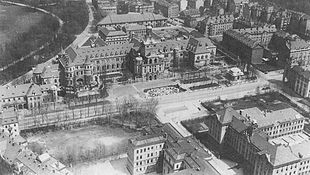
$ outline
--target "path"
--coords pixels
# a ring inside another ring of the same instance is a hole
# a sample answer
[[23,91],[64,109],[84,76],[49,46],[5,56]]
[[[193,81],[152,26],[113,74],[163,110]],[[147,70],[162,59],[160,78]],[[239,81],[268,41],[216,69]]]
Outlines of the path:
[[[40,8],[25,4],[12,2],[3,0],[1,2],[13,5],[24,7],[31,8],[46,14],[50,15],[58,20],[59,26],[59,28],[57,32],[58,34],[61,29],[64,23],[58,16],[48,11],[41,8]],[[3,71],[20,62],[25,60],[25,59],[30,57],[37,53],[49,45],[49,42],[47,42],[40,47],[33,51],[32,51],[28,54],[20,58],[5,66],[0,68],[0,71]]]
[[87,6],[88,6],[89,16],[88,24],[84,30],[83,32],[76,36],[76,38],[73,42],[72,45],[76,45],[79,46],[85,42],[93,33],[91,32],[91,28],[93,24],[94,19],[94,15],[91,7],[92,6],[91,3],[92,3],[91,0],[86,0]]

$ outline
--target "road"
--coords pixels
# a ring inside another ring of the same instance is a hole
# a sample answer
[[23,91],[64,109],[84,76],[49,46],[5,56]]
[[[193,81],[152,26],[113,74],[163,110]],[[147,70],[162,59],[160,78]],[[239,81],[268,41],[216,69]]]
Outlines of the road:
[[[19,116],[19,119],[21,130],[34,127],[50,125],[54,123],[67,123],[80,121],[84,121],[99,117],[105,117],[111,114],[117,113],[117,111],[114,104],[101,104],[100,105],[88,107],[83,107],[75,109],[68,109],[64,111],[54,112],[50,113],[36,114],[31,115],[27,117]],[[258,82],[243,84],[225,88],[221,88],[213,90],[201,90],[192,92],[175,94],[173,95],[163,96],[159,98],[159,108],[164,107],[171,105],[193,102],[204,101],[216,99],[220,97],[224,99],[239,98],[245,96],[243,95],[255,94],[257,87],[261,86],[265,83],[259,80]]]
[[82,33],[79,34],[73,42],[72,44],[80,47],[90,36],[94,35],[94,33],[92,33],[91,28],[93,24],[94,19],[94,15],[91,6],[92,8],[91,0],[86,0],[89,13],[89,19],[88,24]]
[[266,84],[267,84],[267,82],[262,80],[253,83],[249,83],[237,85],[229,87],[222,88],[211,90],[202,90],[190,92],[186,92],[178,94],[175,94],[167,96],[163,96],[159,98],[159,106],[166,106],[169,104],[186,102],[191,101],[207,101],[220,98],[223,99],[229,98],[227,99],[243,97],[245,95],[253,94],[257,92],[257,87],[261,87]]

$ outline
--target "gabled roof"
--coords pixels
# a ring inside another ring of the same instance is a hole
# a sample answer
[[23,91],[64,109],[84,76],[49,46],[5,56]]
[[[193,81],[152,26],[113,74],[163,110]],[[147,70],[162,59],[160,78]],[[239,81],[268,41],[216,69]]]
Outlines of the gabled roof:
[[187,9],[180,12],[181,17],[182,16],[192,16],[190,17],[200,16],[200,12],[199,9]]
[[223,124],[227,124],[231,122],[233,117],[235,117],[239,119],[245,118],[241,115],[235,110],[231,107],[229,107],[227,108],[222,109],[217,112],[216,113],[219,121]]
[[160,143],[164,143],[166,139],[164,138],[163,133],[156,133],[158,134],[147,135],[139,137],[134,139],[130,139],[130,142],[134,145],[135,145],[136,149],[138,147],[144,147],[150,145],[152,145]]
[[86,40],[82,46],[83,47],[91,47],[92,45],[93,44],[94,44],[98,47],[104,46],[108,45],[99,37],[92,36],[90,37]]
[[214,48],[215,47],[214,45],[209,38],[205,37],[201,38],[190,38],[187,46],[187,50],[197,54],[209,52],[210,47],[211,48]]
[[94,59],[103,58],[113,57],[118,56],[123,56],[127,54],[133,46],[135,44],[131,43],[124,43],[126,44],[114,45],[110,45],[98,47],[85,47],[74,49],[71,47],[68,48],[66,52],[68,54],[60,59],[64,66],[80,65],[89,64],[90,61]]
[[102,19],[97,25],[111,25],[116,24],[135,23],[140,22],[147,21],[165,20],[168,19],[161,15],[152,13],[142,13],[144,14],[136,13],[130,13],[126,14],[111,14]]
[[17,97],[22,97],[27,95],[28,93],[28,91],[32,84],[30,83],[26,84],[23,84],[15,86],[11,86],[3,87],[0,88],[0,97],[1,99]]
[[114,29],[110,30],[112,29],[105,27],[100,27],[98,28],[99,32],[100,32],[104,35],[108,37],[111,36],[109,37],[116,36],[122,36],[126,35],[126,33],[122,31],[119,31]]

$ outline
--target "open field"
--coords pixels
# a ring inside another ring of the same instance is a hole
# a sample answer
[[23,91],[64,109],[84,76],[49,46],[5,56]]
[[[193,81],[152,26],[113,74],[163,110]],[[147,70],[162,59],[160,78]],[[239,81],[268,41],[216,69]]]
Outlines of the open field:
[[22,7],[17,6],[0,4],[0,45],[4,45],[6,42],[10,42],[10,40],[15,38],[19,33],[23,33],[28,31],[32,25],[34,25],[38,23],[42,18],[45,14],[43,14],[34,10]]
[[[46,148],[47,152],[59,159],[63,159],[64,163],[70,164],[74,164],[79,162],[88,161],[94,160],[112,155],[118,154],[126,152],[128,140],[129,138],[136,137],[140,135],[140,133],[131,130],[119,128],[115,128],[108,126],[88,126],[83,128],[68,130],[62,130],[54,132],[50,132],[43,134],[36,134],[27,138],[29,143],[38,143]],[[101,151],[97,153],[98,149],[99,147]],[[75,158],[69,159],[70,156]]]
[[[130,175],[130,174],[126,167],[127,159],[127,157],[109,161],[107,160],[100,160],[94,163],[90,163],[82,164],[76,167],[74,167],[71,169],[74,174],[75,175],[121,175]],[[154,173],[150,173],[147,175],[159,175],[158,173],[152,172]]]

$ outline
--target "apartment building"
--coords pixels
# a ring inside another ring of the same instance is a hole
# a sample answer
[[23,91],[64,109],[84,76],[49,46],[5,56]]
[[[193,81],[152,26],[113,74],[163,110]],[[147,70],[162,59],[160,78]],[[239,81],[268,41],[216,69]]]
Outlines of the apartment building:
[[[57,89],[52,86],[54,85],[39,85],[31,83],[27,83],[29,84],[23,84],[15,86],[11,86],[1,87],[0,90],[0,104],[2,109],[5,110],[11,110],[30,109],[28,110],[35,109],[39,109],[46,103],[51,102],[58,97],[54,95],[57,95]],[[49,98],[50,96],[54,96],[56,98]]]
[[275,24],[270,26],[258,27],[252,28],[238,29],[234,29],[234,31],[235,31],[242,34],[251,39],[255,41],[258,41],[262,46],[267,47],[269,44],[273,36],[277,31]]
[[[142,136],[136,139],[130,139],[128,153],[127,168],[132,175],[137,174],[143,174],[147,172],[155,172],[165,174],[189,174],[202,175],[206,174],[211,175],[220,175],[208,162],[208,160],[212,159],[212,155],[210,153],[199,141],[192,137],[184,137],[170,124],[164,124],[166,125],[148,128],[146,132],[149,135]],[[156,167],[154,162],[146,161],[153,159],[148,159],[148,155],[151,155],[152,152],[155,156],[159,155],[156,159]],[[156,145],[158,147],[156,150]],[[136,168],[136,171],[133,170]]]
[[174,18],[178,16],[179,14],[179,6],[177,4],[168,2],[165,0],[158,0],[156,1],[155,2],[155,6],[154,4],[155,10],[156,11],[157,11],[161,13],[164,17],[170,18]]
[[295,11],[289,11],[290,15],[290,22],[288,28],[289,31],[295,34],[297,34],[304,37],[310,35],[310,16],[304,13]]
[[211,16],[206,18],[203,22],[204,22],[206,26],[205,27],[205,34],[207,34],[210,36],[216,36],[223,35],[224,30],[225,31],[233,28],[234,20],[234,19],[233,15],[221,15],[212,17]]
[[[231,30],[224,31],[222,44],[224,48],[225,48],[236,55],[243,61],[250,64],[261,64],[263,56],[264,50],[259,41],[255,41],[242,34],[231,29]],[[242,51],[242,52],[239,51],[243,50]]]
[[159,158],[162,156],[163,152],[162,152],[166,139],[163,134],[159,133],[159,134],[143,136],[135,139],[129,139],[128,148],[127,154],[128,154],[127,168],[131,174],[132,175],[147,174],[145,173],[153,172],[157,171],[158,167],[157,167],[160,161]]
[[187,0],[187,7],[193,9],[199,9],[200,7],[204,7],[205,0]]
[[288,77],[288,73],[291,68],[296,65],[305,66],[310,64],[310,44],[296,35],[291,35],[287,33],[282,31],[277,31],[274,35],[269,45],[270,50],[271,50],[277,53],[277,64],[282,66],[284,68],[283,81],[286,81]]
[[307,98],[309,97],[310,87],[310,70],[308,66],[294,66],[288,70],[287,81],[289,87],[295,92],[303,97]]
[[148,13],[146,12],[153,13],[154,11],[154,5],[153,3],[137,2],[129,2],[128,8],[129,10],[129,12],[144,13]]

